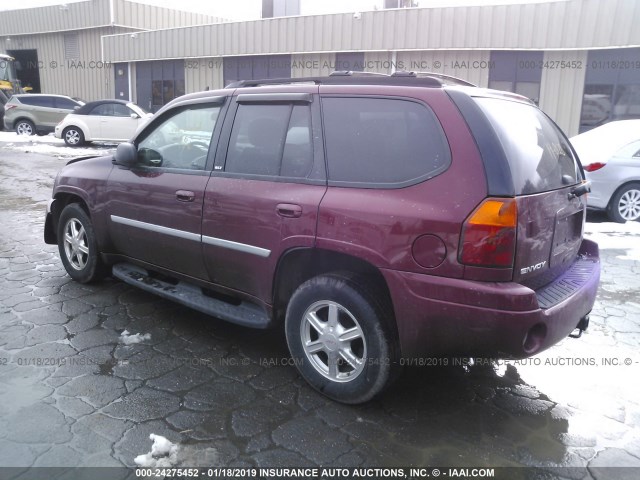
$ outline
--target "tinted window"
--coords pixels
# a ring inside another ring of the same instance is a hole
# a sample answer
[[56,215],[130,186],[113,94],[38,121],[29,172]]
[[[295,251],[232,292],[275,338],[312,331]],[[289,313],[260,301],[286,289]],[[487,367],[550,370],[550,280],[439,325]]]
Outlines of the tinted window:
[[240,105],[236,115],[231,135],[225,168],[226,172],[260,175],[296,177],[306,177],[310,172],[313,162],[311,134],[310,110],[308,106],[298,105]]
[[141,164],[146,166],[172,168],[201,170],[205,168],[210,143],[220,110],[220,106],[204,106],[206,107],[180,109],[174,114],[165,118],[158,124],[153,125],[142,141],[138,145],[138,157]]
[[55,106],[53,97],[45,96],[37,96],[32,97],[28,96],[24,96],[19,99],[21,103],[28,105],[52,108]]
[[89,114],[93,116],[108,116],[125,117],[129,117],[132,112],[127,106],[117,103],[108,103],[99,105],[93,108]]
[[513,179],[516,195],[545,192],[574,184],[581,180],[581,175],[568,141],[557,127],[537,108],[531,105],[506,100],[489,98],[475,98],[476,101],[489,119],[505,151]]
[[396,186],[432,177],[444,171],[450,163],[450,152],[442,129],[434,114],[426,107],[415,102],[392,99],[366,98],[324,98],[322,102],[329,177],[331,181]]
[[55,104],[56,108],[60,108],[72,110],[79,105],[75,102],[67,98],[55,97]]

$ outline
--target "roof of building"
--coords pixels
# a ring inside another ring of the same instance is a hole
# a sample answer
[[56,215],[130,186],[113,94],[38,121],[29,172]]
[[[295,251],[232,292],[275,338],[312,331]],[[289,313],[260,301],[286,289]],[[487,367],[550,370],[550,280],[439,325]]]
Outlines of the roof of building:
[[105,61],[118,62],[161,59],[280,54],[366,51],[370,52],[443,50],[580,50],[617,47],[640,46],[640,2],[625,0],[559,0],[546,2],[526,4],[394,9],[364,12],[359,15],[347,13],[326,15],[283,17],[241,22],[231,22],[142,32],[134,37],[128,34],[103,36]]
[[61,0],[61,5],[3,11],[0,17],[0,36],[14,36],[87,29],[111,26],[123,27],[140,30],[162,29],[223,22],[227,20],[218,17],[143,4],[128,0],[89,0],[63,4]]

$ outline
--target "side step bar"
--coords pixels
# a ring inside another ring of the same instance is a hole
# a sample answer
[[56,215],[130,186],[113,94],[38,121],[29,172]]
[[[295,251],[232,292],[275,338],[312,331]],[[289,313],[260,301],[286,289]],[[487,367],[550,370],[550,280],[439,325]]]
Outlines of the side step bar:
[[142,289],[166,299],[171,300],[204,313],[232,323],[252,328],[265,329],[271,327],[272,323],[266,311],[254,304],[243,301],[237,306],[205,295],[200,287],[181,281],[174,285],[150,276],[145,269],[125,263],[120,263],[113,266],[112,275],[126,283]]

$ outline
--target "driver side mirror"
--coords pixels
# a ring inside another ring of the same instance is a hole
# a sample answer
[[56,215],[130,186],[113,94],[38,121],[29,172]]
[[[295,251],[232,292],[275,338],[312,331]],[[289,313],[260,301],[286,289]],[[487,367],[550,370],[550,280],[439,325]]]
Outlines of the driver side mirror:
[[137,162],[137,149],[132,143],[126,142],[118,145],[116,152],[114,156],[114,163],[127,167],[133,167]]
[[141,117],[136,113],[131,113],[130,116],[132,119],[137,119]]

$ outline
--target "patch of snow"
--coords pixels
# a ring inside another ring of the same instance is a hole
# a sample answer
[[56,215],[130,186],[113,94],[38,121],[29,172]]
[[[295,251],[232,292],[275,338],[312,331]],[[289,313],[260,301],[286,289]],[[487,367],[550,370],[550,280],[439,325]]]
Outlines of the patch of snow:
[[35,136],[19,135],[14,132],[0,132],[0,147],[10,150],[27,153],[35,153],[49,155],[61,158],[67,158],[92,155],[106,155],[114,153],[117,145],[111,144],[93,144],[92,146],[80,147],[68,147],[62,139],[58,139],[52,134],[41,136],[33,135]]
[[146,340],[150,340],[152,335],[148,333],[146,334],[141,334],[139,333],[131,335],[126,329],[121,334],[120,338],[122,343],[126,345],[130,345],[140,343]]
[[626,250],[626,255],[619,255],[617,258],[628,260],[635,260],[640,261],[640,222],[628,222],[624,224],[610,222],[594,223],[589,222],[585,224],[585,237],[598,243],[600,249],[613,249]]
[[151,451],[146,454],[137,456],[134,460],[135,464],[144,468],[169,468],[173,466],[177,463],[178,445],[174,444],[165,437],[151,433],[149,437],[153,442]]

